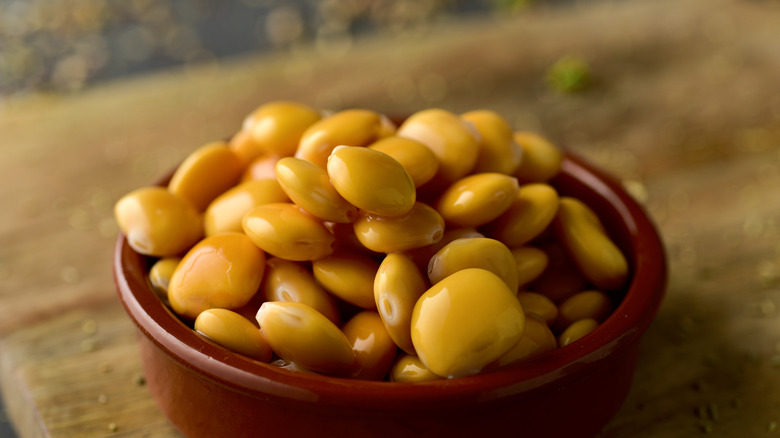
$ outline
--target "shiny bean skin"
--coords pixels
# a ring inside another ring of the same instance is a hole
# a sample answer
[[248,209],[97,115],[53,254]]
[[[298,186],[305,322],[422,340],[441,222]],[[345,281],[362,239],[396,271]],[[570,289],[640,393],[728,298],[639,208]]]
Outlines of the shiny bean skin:
[[476,237],[485,237],[482,233],[471,227],[459,227],[457,228],[449,227],[444,229],[443,237],[437,242],[418,248],[410,250],[405,252],[423,272],[427,272],[429,262],[432,256],[442,248],[451,242],[458,239]]
[[366,254],[350,252],[336,252],[328,256],[312,262],[312,270],[314,277],[323,288],[335,296],[347,302],[364,309],[376,309],[373,286],[379,263]]
[[495,172],[510,175],[514,173],[522,161],[523,155],[523,149],[514,141],[514,134],[510,125],[503,117],[494,111],[488,110],[474,110],[461,115],[461,118],[474,124],[481,137],[477,161],[474,169],[474,173],[487,172]]
[[417,302],[413,312],[411,330],[415,350],[423,363],[435,374],[450,378],[478,374],[487,365],[507,353],[522,338],[525,322],[525,315],[514,291],[510,290],[501,278],[483,269],[469,268],[458,271],[428,289]]
[[385,217],[361,212],[353,225],[356,237],[362,245],[372,251],[384,253],[400,252],[418,248],[438,242],[442,238],[445,226],[444,221],[436,210],[426,204],[417,202],[406,215],[395,217]]
[[567,249],[572,259],[591,283],[600,289],[609,291],[618,289],[626,283],[628,276],[628,264],[623,254],[604,231],[595,214],[588,206],[578,199],[563,196],[556,219],[556,233]]
[[515,294],[518,289],[518,273],[515,260],[510,251],[504,244],[494,239],[486,238],[462,238],[448,244],[431,257],[427,272],[430,283],[434,285],[458,271],[468,268],[479,268],[487,270],[500,277]]
[[374,283],[374,293],[375,303],[380,316],[391,338],[397,346],[409,354],[415,353],[411,337],[410,327],[413,309],[418,299],[429,287],[427,279],[410,258],[402,253],[391,253],[384,258],[377,271]]
[[352,346],[357,364],[357,370],[353,372],[352,377],[357,379],[368,380],[383,380],[387,375],[398,353],[398,349],[386,329],[379,314],[375,311],[366,310],[358,313],[345,323],[342,330]]
[[327,256],[333,252],[334,237],[320,221],[305,212],[295,205],[290,203],[275,203],[258,206],[252,209],[244,216],[243,223],[244,232],[250,237],[255,244],[266,252],[274,256],[295,261],[315,260]]
[[251,136],[251,132],[242,130],[234,135],[228,142],[228,146],[241,161],[246,166],[264,154],[263,150],[257,146]]
[[588,283],[586,278],[584,277],[561,245],[555,242],[549,242],[539,246],[547,255],[548,259],[547,268],[533,281],[527,287],[528,289],[542,294],[549,298],[554,302],[559,303],[578,292],[582,291],[586,288]]
[[216,308],[205,310],[198,315],[194,323],[194,330],[218,344],[230,350],[265,363],[269,362],[273,355],[271,349],[261,331],[250,321],[238,313],[225,309]]
[[523,151],[523,158],[520,164],[514,173],[520,181],[525,183],[538,182],[546,182],[551,179],[560,171],[563,159],[563,153],[546,139],[538,134],[524,131],[519,131],[514,133],[514,139],[520,146]]
[[260,106],[246,117],[243,123],[242,130],[248,132],[257,148],[267,153],[283,156],[291,156],[295,154],[303,133],[312,125],[321,119],[321,113],[310,107],[296,102],[280,101],[275,101]]
[[398,161],[406,170],[412,179],[416,187],[419,187],[432,179],[438,170],[439,164],[437,157],[428,147],[417,141],[409,138],[399,137],[394,135],[380,139],[369,146],[369,148],[375,150],[385,153]]
[[279,160],[276,165],[276,173],[278,181],[284,191],[294,203],[310,214],[325,221],[344,223],[352,223],[357,215],[357,208],[346,201],[336,190],[331,183],[326,171],[310,162],[292,157],[286,157]]
[[395,382],[399,382],[412,383],[439,380],[443,378],[435,374],[428,369],[416,355],[400,354],[390,370],[390,381]]
[[176,169],[168,185],[168,190],[192,203],[197,210],[204,211],[211,202],[219,195],[239,182],[245,166],[242,160],[223,142],[211,142],[197,149],[188,156]]
[[256,316],[259,325],[273,351],[281,358],[313,371],[328,375],[348,376],[355,370],[355,355],[350,342],[342,331],[325,316],[305,304],[292,302],[273,302],[269,301],[262,304]]
[[461,227],[476,227],[487,223],[497,218],[510,208],[518,197],[520,190],[516,178],[498,173],[478,173],[463,178],[450,185],[441,195],[436,202],[436,208],[448,224]]
[[256,247],[248,237],[241,233],[223,233],[204,238],[189,250],[178,265],[169,284],[168,296],[171,306],[176,313],[188,319],[195,319],[200,312],[212,308],[236,309],[248,303],[259,289],[265,268],[265,253]]
[[209,236],[222,232],[243,232],[242,219],[248,211],[257,206],[272,203],[289,202],[289,198],[283,190],[276,179],[264,179],[244,182],[224,192],[211,202],[204,213],[204,224],[205,234]]
[[559,315],[559,309],[550,299],[543,295],[534,292],[522,291],[518,293],[518,299],[526,314],[534,314],[541,318],[548,326],[552,327]]
[[272,179],[276,179],[276,164],[282,157],[275,155],[261,155],[250,162],[246,167],[241,178],[241,182],[252,181],[250,180]]
[[150,282],[159,296],[167,300],[168,289],[173,273],[182,259],[179,257],[166,257],[158,260],[151,266],[149,273],[149,278]]
[[408,213],[416,202],[416,189],[413,181],[402,165],[396,160],[384,153],[367,148],[344,146],[337,146],[327,160],[327,174],[335,190],[352,205],[366,212],[383,216],[398,216]]
[[119,228],[126,237],[129,245],[138,253],[150,256],[163,257],[181,255],[201,239],[203,235],[203,223],[202,216],[189,202],[161,187],[146,187],[131,191],[118,200],[114,207],[114,216]]
[[584,318],[586,319],[581,319],[574,322],[561,333],[558,337],[558,347],[564,347],[580,339],[594,330],[598,327],[598,321],[590,318]]
[[333,297],[324,290],[316,281],[311,271],[299,263],[275,257],[267,258],[262,287],[263,296],[265,301],[284,301],[297,302],[308,305],[321,313],[335,324],[340,325],[341,319],[336,302]]
[[560,329],[564,329],[570,325],[575,321],[587,318],[593,319],[599,322],[603,322],[611,313],[613,309],[613,304],[611,299],[604,292],[593,290],[589,290],[575,294],[564,301],[558,306],[559,314],[557,324]]
[[523,335],[515,346],[514,346],[489,367],[501,367],[524,362],[534,358],[548,351],[554,350],[557,346],[557,340],[555,336],[544,320],[537,315],[526,313],[525,325]]
[[400,137],[411,138],[429,147],[439,160],[439,168],[434,178],[429,182],[438,187],[444,187],[465,176],[472,171],[476,164],[479,152],[479,135],[473,125],[448,111],[434,108],[420,111],[413,114],[400,125],[396,133]]
[[327,160],[334,148],[340,145],[353,146],[366,146],[381,138],[391,134],[395,131],[395,126],[385,117],[373,111],[362,109],[350,109],[337,112],[313,124],[302,135],[295,157],[309,161],[324,169],[327,164]]
[[511,247],[523,245],[540,235],[552,222],[558,209],[559,197],[556,190],[547,184],[529,184],[520,186],[518,194],[505,212],[487,226],[487,234]]
[[513,247],[510,250],[516,262],[518,270],[519,284],[522,287],[539,277],[546,268],[548,263],[548,257],[546,253],[538,248],[529,246]]

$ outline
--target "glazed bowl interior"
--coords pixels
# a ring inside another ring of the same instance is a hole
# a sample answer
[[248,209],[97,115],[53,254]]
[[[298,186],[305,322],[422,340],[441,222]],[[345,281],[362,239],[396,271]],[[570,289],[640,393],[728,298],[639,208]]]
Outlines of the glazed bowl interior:
[[[632,280],[618,295],[620,302],[612,315],[585,337],[569,345],[547,353],[528,363],[475,376],[418,383],[400,383],[352,380],[287,370],[233,353],[199,335],[172,313],[156,295],[147,278],[153,259],[138,254],[130,248],[123,236],[118,237],[114,263],[115,276],[121,301],[138,328],[142,339],[194,377],[244,397],[273,401],[277,403],[300,403],[327,412],[356,410],[370,416],[374,410],[399,416],[429,412],[432,408],[456,412],[460,409],[489,408],[508,403],[523,407],[523,403],[533,403],[534,397],[571,398],[581,401],[608,396],[576,393],[596,390],[609,378],[620,380],[610,366],[623,371],[625,375],[598,421],[590,428],[582,426],[589,434],[602,427],[624,400],[633,371],[639,339],[653,319],[661,302],[666,282],[666,264],[663,248],[657,231],[643,210],[616,181],[574,156],[566,154],[561,172],[550,183],[563,195],[578,197],[596,211],[612,238],[628,258]],[[149,387],[161,405],[165,403],[159,389]],[[186,430],[169,412],[169,407],[161,406],[177,427]],[[598,376],[578,390],[578,385],[592,374]],[[607,361],[611,356],[626,356],[614,364]],[[574,386],[572,394],[565,393],[567,386]],[[155,371],[145,364],[147,373]]]

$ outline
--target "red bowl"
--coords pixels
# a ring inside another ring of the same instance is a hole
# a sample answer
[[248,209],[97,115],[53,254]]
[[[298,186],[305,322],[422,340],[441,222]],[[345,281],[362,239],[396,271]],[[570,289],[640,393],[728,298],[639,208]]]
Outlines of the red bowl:
[[188,437],[295,436],[381,437],[440,436],[488,436],[510,430],[526,436],[590,437],[605,426],[623,403],[630,386],[637,359],[639,340],[657,313],[666,285],[666,258],[658,232],[641,207],[614,180],[579,159],[567,154],[560,174],[551,182],[562,195],[574,196],[592,206],[616,243],[626,255],[631,268],[631,281],[618,307],[606,321],[580,340],[523,365],[476,376],[420,383],[400,383],[352,380],[285,370],[235,354],[201,337],[181,321],[156,296],[146,277],[152,260],[133,251],[121,234],[117,240],[114,262],[115,281],[122,304],[138,328],[142,362],[150,392],[170,422]]

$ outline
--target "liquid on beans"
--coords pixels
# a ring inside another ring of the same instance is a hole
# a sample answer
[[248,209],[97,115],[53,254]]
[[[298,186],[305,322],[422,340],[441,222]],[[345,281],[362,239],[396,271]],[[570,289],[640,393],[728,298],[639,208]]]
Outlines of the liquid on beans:
[[206,340],[253,360],[288,369],[353,379],[385,380],[401,384],[467,376],[523,364],[552,350],[577,342],[609,317],[629,279],[629,264],[594,211],[581,200],[557,193],[553,178],[560,171],[563,154],[540,134],[515,129],[496,111],[481,109],[458,114],[439,108],[420,110],[398,125],[374,110],[350,109],[328,114],[299,102],[277,101],[263,104],[246,117],[240,130],[227,142],[215,141],[194,149],[175,171],[168,187],[141,188],[125,195],[115,205],[115,218],[132,249],[153,259],[148,280],[160,299]]

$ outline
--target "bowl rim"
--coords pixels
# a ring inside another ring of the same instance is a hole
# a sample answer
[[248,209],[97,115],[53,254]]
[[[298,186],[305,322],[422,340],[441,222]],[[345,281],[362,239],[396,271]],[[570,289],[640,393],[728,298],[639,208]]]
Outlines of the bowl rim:
[[632,272],[631,282],[622,301],[610,316],[588,335],[569,345],[552,351],[520,366],[514,366],[474,376],[413,383],[356,380],[287,370],[233,353],[199,335],[182,322],[157,296],[146,279],[147,259],[130,248],[120,231],[117,238],[113,262],[114,277],[120,301],[140,332],[179,364],[216,383],[254,397],[272,397],[281,402],[288,401],[325,403],[358,408],[407,409],[411,406],[423,408],[430,403],[456,406],[477,401],[482,403],[531,393],[578,378],[605,357],[638,341],[656,315],[666,289],[667,277],[666,256],[660,236],[654,224],[641,206],[609,175],[570,152],[565,152],[561,171],[553,182],[582,182],[596,197],[603,198],[626,229],[630,247],[627,253]]

